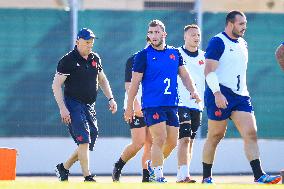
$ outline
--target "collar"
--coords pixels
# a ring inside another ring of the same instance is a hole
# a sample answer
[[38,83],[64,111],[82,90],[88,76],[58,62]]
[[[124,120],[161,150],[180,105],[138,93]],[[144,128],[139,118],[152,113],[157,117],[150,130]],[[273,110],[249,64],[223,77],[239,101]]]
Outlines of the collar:
[[231,41],[235,43],[238,43],[239,42],[238,39],[234,39],[230,38],[224,31],[221,33]]
[[198,55],[198,49],[194,52],[192,52],[186,49],[184,45],[181,47],[182,49],[188,56],[193,57],[197,57]]

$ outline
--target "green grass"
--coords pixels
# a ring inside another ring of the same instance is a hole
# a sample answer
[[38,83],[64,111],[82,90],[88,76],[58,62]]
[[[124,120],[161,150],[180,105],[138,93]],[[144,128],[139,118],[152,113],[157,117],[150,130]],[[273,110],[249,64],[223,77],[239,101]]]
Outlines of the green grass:
[[0,181],[0,189],[284,189],[284,185],[280,184],[276,185],[272,185],[250,184],[215,184],[211,185],[199,184],[177,184],[173,183],[159,184],[155,184],[133,183],[84,183],[78,182],[74,183],[70,182],[69,183],[51,182],[47,182],[39,181],[41,182],[21,181]]

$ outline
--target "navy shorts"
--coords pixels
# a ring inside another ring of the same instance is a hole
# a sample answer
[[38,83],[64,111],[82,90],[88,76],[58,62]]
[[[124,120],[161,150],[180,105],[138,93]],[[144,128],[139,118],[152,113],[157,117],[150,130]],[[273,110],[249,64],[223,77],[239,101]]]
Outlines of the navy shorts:
[[207,114],[209,119],[219,121],[229,119],[233,111],[236,111],[253,112],[253,107],[251,103],[251,98],[248,96],[242,96],[235,93],[230,89],[224,86],[220,85],[220,88],[222,93],[226,98],[228,102],[227,108],[226,109],[218,108],[217,107],[215,103],[215,98],[212,92],[209,88],[210,87],[206,86],[204,98],[206,109],[207,107]]
[[[202,114],[202,112],[196,109],[191,109],[187,107],[179,107],[178,110],[179,120],[180,124],[179,133],[179,139],[186,137],[191,137],[189,138],[194,139],[196,135],[198,129],[201,124]],[[186,121],[191,123],[182,123]]]
[[70,113],[71,119],[71,124],[67,126],[72,137],[77,145],[87,143],[89,143],[89,148],[92,152],[94,147],[98,134],[97,122],[95,109],[94,104],[92,105],[85,104],[75,99],[68,97],[64,96],[66,97],[64,98],[66,106]]
[[152,108],[147,108],[143,109],[144,121],[145,119],[146,124],[148,127],[155,124],[166,121],[166,125],[177,127],[179,127],[178,114],[177,116],[178,110],[178,108],[176,107],[154,107]]
[[144,118],[145,117],[141,117],[135,116],[132,122],[130,124],[129,122],[130,129],[137,128],[141,128],[146,126],[146,124]]

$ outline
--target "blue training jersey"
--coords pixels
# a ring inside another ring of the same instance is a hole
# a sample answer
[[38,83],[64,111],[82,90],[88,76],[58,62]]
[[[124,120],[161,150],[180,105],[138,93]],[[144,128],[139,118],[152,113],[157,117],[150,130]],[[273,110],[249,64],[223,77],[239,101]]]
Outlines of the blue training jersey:
[[142,98],[141,100],[143,109],[151,107],[172,106],[178,106],[177,78],[179,66],[183,65],[183,60],[178,50],[171,46],[166,45],[164,50],[156,50],[150,45],[144,49],[137,54],[134,59],[133,71],[136,72],[143,73],[142,84]]

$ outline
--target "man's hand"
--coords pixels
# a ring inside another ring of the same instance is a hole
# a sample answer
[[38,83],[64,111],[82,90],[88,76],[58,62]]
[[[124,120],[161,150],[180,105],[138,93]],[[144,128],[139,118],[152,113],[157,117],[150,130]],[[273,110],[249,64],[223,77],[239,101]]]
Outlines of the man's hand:
[[66,107],[65,106],[61,108],[60,109],[60,113],[62,122],[66,124],[67,125],[71,124],[71,120],[70,113]]
[[199,98],[199,94],[195,91],[196,92],[191,93],[191,98],[197,100],[194,102],[198,103],[202,101],[200,97]]
[[112,113],[112,114],[116,113],[117,109],[117,104],[114,99],[111,99],[109,102],[109,109]]
[[129,108],[127,107],[124,114],[124,118],[127,123],[132,123],[134,115],[134,111],[133,108]]
[[225,96],[219,91],[218,91],[214,93],[215,99],[215,103],[218,108],[221,108],[226,109],[228,104],[228,102]]

